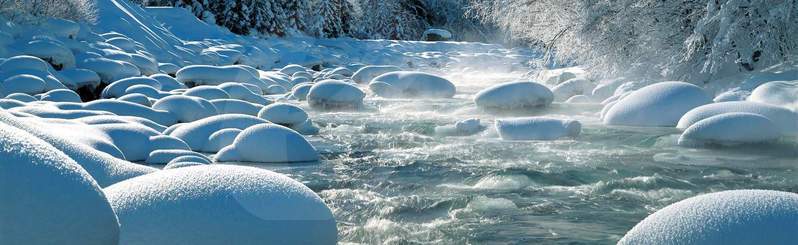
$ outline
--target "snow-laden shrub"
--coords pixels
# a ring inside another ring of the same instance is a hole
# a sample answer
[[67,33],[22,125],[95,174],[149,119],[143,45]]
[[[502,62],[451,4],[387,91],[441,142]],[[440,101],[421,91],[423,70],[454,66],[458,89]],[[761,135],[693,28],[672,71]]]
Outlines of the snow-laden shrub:
[[96,8],[94,4],[95,0],[0,0],[0,15],[10,17],[11,19],[26,18],[31,16],[43,18],[50,17],[84,21],[94,21]]

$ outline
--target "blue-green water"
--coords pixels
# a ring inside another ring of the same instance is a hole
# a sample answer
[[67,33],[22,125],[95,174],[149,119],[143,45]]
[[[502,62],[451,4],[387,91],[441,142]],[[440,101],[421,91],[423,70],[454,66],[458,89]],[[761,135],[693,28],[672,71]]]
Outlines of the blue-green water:
[[291,165],[261,165],[261,167],[284,173],[306,184],[320,195],[333,211],[338,223],[339,238],[342,243],[439,244],[487,243],[614,244],[629,229],[649,214],[673,202],[703,193],[731,189],[766,189],[798,191],[798,144],[795,139],[786,139],[776,144],[718,149],[688,149],[675,146],[678,130],[666,128],[621,128],[602,125],[597,116],[600,106],[555,104],[550,109],[529,114],[578,119],[584,124],[581,136],[573,140],[513,142],[502,141],[492,132],[466,137],[437,137],[433,127],[476,116],[491,127],[494,119],[510,115],[495,116],[478,111],[471,102],[472,93],[506,78],[454,79],[460,93],[452,100],[387,100],[369,97],[366,102],[371,109],[363,112],[320,112],[309,110],[314,121],[323,127],[320,135],[311,138],[312,143],[322,152],[324,160],[315,164]]

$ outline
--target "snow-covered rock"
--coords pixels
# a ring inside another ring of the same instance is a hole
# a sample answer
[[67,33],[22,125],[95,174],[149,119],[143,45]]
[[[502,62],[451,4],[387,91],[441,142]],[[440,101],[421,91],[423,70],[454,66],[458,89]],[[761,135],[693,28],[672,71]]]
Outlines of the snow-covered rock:
[[228,93],[231,99],[235,99],[242,100],[261,105],[266,105],[272,102],[260,95],[263,91],[260,91],[257,93],[254,92],[244,84],[228,82],[217,86],[219,88],[223,90]]
[[663,82],[650,85],[633,92],[616,103],[607,111],[603,118],[603,122],[608,125],[638,126],[659,127],[670,127],[675,126],[681,117],[687,112],[694,108],[710,103],[712,98],[707,95],[702,88],[688,83],[680,82]]
[[292,88],[291,95],[294,99],[301,101],[306,100],[308,94],[310,90],[313,86],[315,84],[311,83],[307,82],[308,83],[301,83],[296,85]]
[[214,106],[217,110],[218,114],[242,114],[254,116],[257,116],[259,112],[263,107],[263,106],[245,101],[241,100],[233,99],[217,99],[210,101]]
[[225,165],[209,165],[169,169],[116,184],[104,190],[121,223],[120,244],[134,245],[139,244],[157,245],[178,244],[259,244],[264,242],[282,244],[333,244],[337,242],[337,232],[335,220],[330,210],[314,192],[300,183],[283,175],[259,168]]
[[574,120],[569,120],[541,117],[527,117],[523,118],[497,119],[495,122],[495,126],[499,134],[503,140],[554,140],[566,137],[577,137],[581,131],[581,122]]
[[65,89],[57,89],[55,90],[51,90],[41,95],[40,101],[65,102],[71,102],[78,103],[83,102],[78,94],[71,90]]
[[214,86],[203,85],[201,86],[194,87],[185,91],[182,95],[189,96],[193,96],[203,98],[207,100],[222,99],[230,99],[230,94],[223,90],[219,88]]
[[26,103],[35,101],[39,101],[39,99],[31,95],[23,93],[13,93],[8,95],[4,98],[9,99],[11,99]]
[[319,156],[315,148],[301,135],[293,130],[280,125],[272,124],[259,124],[248,128],[240,132],[232,144],[222,149],[215,157],[215,161],[220,162],[256,162],[279,163],[304,162],[317,161]]
[[584,77],[586,72],[582,68],[576,67],[568,67],[566,68],[555,69],[547,70],[543,70],[538,73],[537,78],[544,83],[554,86],[566,81],[572,79],[579,77]]
[[286,66],[279,70],[282,73],[288,75],[292,75],[299,72],[307,72],[307,69],[304,67],[300,65],[294,64],[290,64]]
[[732,145],[767,142],[777,140],[782,134],[781,129],[769,119],[761,115],[750,113],[732,112],[734,113],[725,113],[709,117],[693,124],[683,132],[678,141],[679,146],[694,147],[699,147],[707,145]]
[[370,83],[372,79],[376,78],[376,77],[389,72],[401,71],[401,68],[396,66],[380,65],[368,65],[370,66],[365,66],[359,69],[352,75],[352,79],[359,84],[366,84]]
[[82,109],[86,110],[103,111],[114,113],[114,114],[124,116],[134,116],[148,119],[162,125],[167,126],[177,123],[177,118],[172,113],[165,111],[157,110],[138,104],[130,102],[116,100],[104,99],[102,100],[96,100],[80,105]]
[[97,73],[93,71],[87,69],[73,68],[69,68],[59,71],[60,75],[67,78],[66,80],[71,82],[66,82],[62,81],[67,88],[75,90],[82,87],[87,87],[93,89],[97,87],[100,83],[101,79]]
[[304,122],[308,119],[308,114],[301,108],[297,106],[291,104],[283,103],[276,103],[263,107],[258,114],[258,117],[269,121],[273,123],[284,125],[290,127],[300,124]]
[[174,64],[170,63],[159,63],[158,66],[159,71],[173,77],[174,76],[175,76],[180,67]]
[[153,109],[166,111],[170,113],[181,122],[190,122],[219,114],[218,113],[217,108],[209,101],[199,97],[180,95],[171,95],[158,100],[157,102],[152,105]]
[[369,88],[379,96],[389,98],[449,98],[453,97],[456,92],[455,86],[448,80],[444,78],[424,72],[397,71],[383,74],[373,79],[369,84]]
[[150,138],[160,134],[157,131],[139,124],[101,124],[92,126],[99,129],[110,137],[114,145],[118,147],[125,156],[125,160],[132,161],[145,161],[151,152],[150,143]]
[[192,156],[204,158],[205,156],[200,153],[194,152],[189,150],[175,149],[169,149],[165,150],[155,150],[150,153],[145,162],[146,164],[153,165],[167,164],[176,158],[184,156]]
[[42,39],[34,40],[20,45],[20,52],[26,55],[29,55],[40,58],[45,61],[51,64],[57,71],[65,68],[74,68],[76,64],[75,58],[70,49],[66,47],[60,42],[52,40]]
[[474,100],[478,108],[485,110],[507,110],[546,107],[552,103],[554,94],[546,87],[540,84],[534,82],[518,81],[498,84],[484,89],[476,94]]
[[592,103],[594,102],[591,97],[584,95],[574,95],[565,101],[564,103],[579,104]]
[[596,86],[591,93],[591,97],[595,98],[598,101],[606,99],[613,95],[617,88],[626,82],[625,78],[621,77],[621,78],[610,79],[606,80],[601,80]]
[[190,87],[201,85],[217,85],[229,82],[247,83],[266,89],[270,85],[259,79],[257,73],[252,73],[247,67],[234,65],[228,66],[191,65],[181,68],[176,74],[176,79]]
[[442,136],[468,136],[476,134],[485,130],[487,127],[481,124],[480,119],[474,118],[469,119],[461,120],[452,125],[448,125],[440,126],[435,127],[435,134]]
[[793,135],[798,134],[798,114],[783,107],[767,104],[745,101],[733,101],[729,102],[723,102],[710,104],[698,107],[689,111],[678,121],[677,128],[684,130],[701,120],[717,115],[725,113],[737,112],[752,113],[761,115],[769,119],[778,126],[781,131],[786,134]]
[[155,75],[151,75],[148,77],[156,80],[161,84],[161,88],[159,88],[163,91],[172,91],[178,89],[186,89],[187,87],[181,82],[172,77],[172,76],[164,74],[153,74]]
[[750,101],[769,104],[786,107],[794,111],[798,111],[798,80],[792,81],[775,81],[762,84],[752,91],[750,97],[747,98]]
[[147,77],[130,77],[111,82],[108,86],[104,88],[101,94],[101,98],[117,98],[122,96],[126,94],[127,89],[133,86],[140,85],[144,85],[149,86],[156,89],[161,89],[161,84],[157,80]]
[[777,191],[759,190],[733,190],[701,195],[680,201],[661,209],[645,218],[629,231],[618,243],[622,245],[631,244],[791,244],[798,238],[798,233],[793,232],[798,228],[798,195],[793,193]]
[[554,101],[564,101],[576,95],[583,95],[590,94],[595,87],[592,81],[584,78],[574,78],[563,82],[559,84],[552,88],[552,92],[554,95]]
[[422,33],[422,40],[425,41],[447,41],[451,40],[453,36],[452,33],[447,30],[442,29],[438,29],[432,28],[433,29],[428,29]]
[[718,102],[739,101],[744,101],[751,95],[751,91],[742,90],[738,89],[733,89],[735,90],[731,90],[723,92],[717,95],[713,100],[713,102]]
[[313,85],[308,92],[306,98],[310,106],[317,109],[357,109],[362,107],[365,96],[365,93],[354,85],[337,80],[324,80]]
[[152,99],[142,94],[134,93],[130,93],[132,94],[127,94],[118,98],[117,99],[117,100],[129,102],[137,104],[148,107],[151,107],[153,103]]
[[206,145],[206,149],[210,152],[218,152],[223,148],[232,144],[236,138],[243,130],[235,128],[227,128],[215,132],[209,137],[209,141]]
[[0,181],[0,189],[2,193],[0,213],[0,244],[117,244],[119,237],[119,227],[114,212],[105,196],[95,180],[72,159],[51,145],[26,132],[5,124],[0,124]]
[[44,80],[36,76],[25,74],[21,74],[10,77],[6,79],[0,83],[0,96],[5,96],[14,93],[22,93],[31,95],[41,93],[46,91],[46,86]]
[[269,123],[269,121],[257,117],[241,114],[224,114],[210,117],[188,123],[181,124],[173,129],[168,129],[163,133],[179,138],[188,144],[192,150],[206,152],[215,152],[208,144],[210,136],[214,133],[221,130],[229,128],[244,129],[257,124]]
[[139,68],[129,62],[113,60],[105,58],[88,58],[78,63],[79,68],[87,69],[93,71],[98,74],[102,82],[108,83],[130,77],[135,77],[141,75]]

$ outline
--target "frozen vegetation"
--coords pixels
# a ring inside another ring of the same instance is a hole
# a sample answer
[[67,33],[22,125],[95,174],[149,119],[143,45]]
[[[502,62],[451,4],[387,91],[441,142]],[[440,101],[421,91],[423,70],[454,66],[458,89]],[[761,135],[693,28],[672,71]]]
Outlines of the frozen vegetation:
[[[796,5],[755,0],[684,1],[679,4],[657,1],[323,0],[306,1],[246,0],[0,0],[0,244],[386,244],[555,243],[580,244],[789,244],[796,239],[798,172],[798,67],[793,62]],[[463,40],[505,42],[500,45]]]

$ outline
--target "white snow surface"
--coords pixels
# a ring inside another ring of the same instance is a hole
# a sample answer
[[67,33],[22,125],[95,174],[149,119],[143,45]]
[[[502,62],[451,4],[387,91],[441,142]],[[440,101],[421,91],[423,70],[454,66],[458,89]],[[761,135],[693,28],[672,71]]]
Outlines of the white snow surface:
[[794,111],[798,111],[798,80],[794,80],[792,81],[775,81],[766,83],[759,86],[751,92],[751,94],[747,99],[750,101],[775,105],[788,108]]
[[566,137],[575,138],[580,134],[582,125],[579,121],[560,119],[545,117],[526,117],[522,118],[496,119],[495,124],[496,129],[503,140],[555,140]]
[[798,134],[798,114],[783,107],[767,104],[745,101],[733,101],[729,102],[723,102],[710,104],[698,107],[687,112],[678,122],[677,128],[684,130],[696,123],[704,119],[717,115],[726,113],[737,112],[752,113],[761,115],[769,119],[784,133],[790,135],[794,135]]
[[693,147],[700,147],[708,144],[727,145],[734,145],[750,143],[761,143],[777,140],[782,134],[782,130],[769,119],[763,116],[758,114],[738,112],[720,114],[703,119],[693,124],[684,131],[678,140],[678,144],[682,146]]
[[455,95],[456,89],[453,83],[446,79],[432,74],[421,72],[397,71],[383,74],[375,78],[370,82],[369,87],[373,92],[382,97],[391,98],[450,98]]
[[259,124],[248,128],[239,133],[232,144],[222,149],[215,157],[215,161],[220,162],[256,162],[279,163],[306,162],[317,161],[319,156],[316,150],[302,135],[291,129],[280,125],[272,124]]
[[680,82],[663,82],[650,85],[635,91],[621,99],[610,108],[603,117],[603,122],[608,125],[636,126],[649,127],[672,127],[676,125],[681,117],[693,108],[710,103],[712,99],[702,88],[688,83]]
[[478,107],[484,110],[507,110],[531,108],[539,108],[549,106],[552,102],[554,98],[554,94],[546,87],[538,83],[529,81],[517,81],[498,84],[484,89],[475,95],[474,101]]

